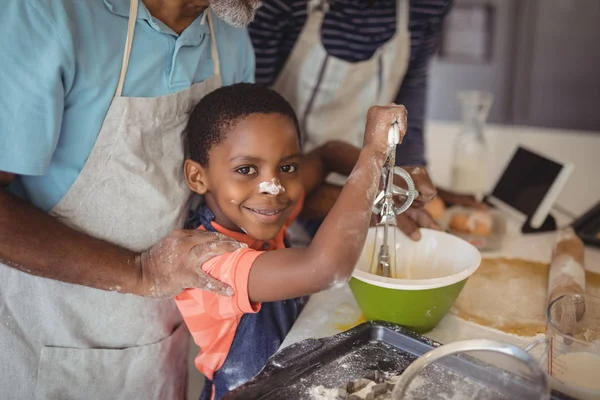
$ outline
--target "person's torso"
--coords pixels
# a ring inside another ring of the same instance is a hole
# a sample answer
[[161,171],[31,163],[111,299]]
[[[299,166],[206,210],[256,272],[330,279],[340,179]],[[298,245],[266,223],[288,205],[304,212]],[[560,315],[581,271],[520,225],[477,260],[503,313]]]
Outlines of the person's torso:
[[[129,0],[103,0],[89,1],[64,0],[45,3],[50,9],[48,16],[65,46],[66,51],[72,54],[74,62],[73,73],[63,78],[65,86],[63,115],[60,136],[45,176],[20,176],[12,187],[13,191],[24,196],[35,206],[45,211],[50,210],[67,192],[79,174],[92,149],[114,95],[120,71],[127,28],[129,9]],[[188,88],[194,83],[203,81],[213,75],[213,64],[210,48],[211,39],[210,30],[201,15],[179,36],[164,24],[151,16],[145,6],[140,2],[135,34],[123,92],[125,97],[156,97],[175,93]],[[251,80],[254,60],[250,43],[245,29],[232,28],[217,18],[213,18],[215,35],[220,58],[221,76],[224,85]]]
[[[249,380],[261,371],[267,363],[269,358],[277,351],[302,310],[308,298],[306,297],[263,303],[257,313],[247,313],[237,317],[224,319],[220,321],[212,319],[212,329],[204,331],[208,334],[215,333],[211,346],[202,350],[196,359],[196,366],[213,380],[207,380],[200,400],[217,399]],[[246,244],[250,248],[258,251],[283,249],[289,246],[287,239],[287,226],[295,219],[301,208],[303,200],[301,200],[285,225],[275,237],[268,241],[259,241],[243,233],[227,230],[214,222],[214,215],[207,206],[203,205],[191,213],[186,227],[190,229],[200,229],[219,232]],[[203,370],[214,363],[215,357],[219,359],[220,368],[214,370]],[[203,363],[205,359],[212,361],[208,365]],[[229,331],[225,335],[224,330]]]
[[[322,44],[329,54],[349,62],[358,62],[369,59],[375,51],[391,38],[396,30],[396,0],[373,1],[370,7],[367,0],[341,0],[333,2],[324,19],[321,34]],[[284,65],[298,39],[307,19],[309,0],[291,0],[284,4],[276,0],[264,0],[265,6],[258,10],[255,20],[248,28],[256,54],[256,83],[271,85]],[[411,37],[410,61],[417,57],[424,44],[423,39],[427,30],[435,29],[435,25],[440,24],[450,8],[454,0],[437,0],[433,1],[411,0],[409,26]],[[275,18],[282,27],[277,47],[273,48],[273,41],[264,40],[264,25]]]
[[[367,108],[377,104],[389,104],[395,97],[408,65],[410,45],[410,34],[408,28],[409,0],[396,0],[397,4],[388,4],[388,8],[363,7],[365,16],[360,20],[357,6],[350,1],[315,0],[309,3],[307,20],[290,56],[271,87],[288,100],[297,113],[303,138],[303,151],[309,151],[329,141],[342,140],[355,146],[361,147]],[[377,13],[372,11],[393,12],[386,22],[386,36],[378,34]],[[376,37],[384,44],[370,52],[366,51],[368,41]],[[332,40],[328,49],[324,37],[325,33],[344,39]],[[348,60],[351,55],[366,56],[364,61]],[[345,27],[345,32],[333,32],[332,27]],[[348,26],[356,25],[356,32],[348,32]],[[391,23],[395,23],[395,29],[389,28]],[[351,44],[345,48],[342,43]]]

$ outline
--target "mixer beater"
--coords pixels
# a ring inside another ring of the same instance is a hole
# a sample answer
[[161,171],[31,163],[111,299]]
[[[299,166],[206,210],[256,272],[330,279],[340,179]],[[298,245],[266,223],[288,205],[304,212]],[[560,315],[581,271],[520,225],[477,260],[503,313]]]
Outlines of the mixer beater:
[[[395,121],[388,134],[388,145],[386,162],[382,171],[382,190],[375,199],[373,210],[379,217],[376,227],[375,244],[370,272],[382,276],[396,278],[396,261],[395,251],[396,247],[395,237],[397,229],[396,216],[406,211],[418,196],[418,192],[411,177],[407,171],[395,165],[396,148],[400,141],[399,125]],[[407,189],[395,186],[393,182],[395,174],[399,176],[406,182]],[[405,199],[401,205],[394,205],[394,196]]]

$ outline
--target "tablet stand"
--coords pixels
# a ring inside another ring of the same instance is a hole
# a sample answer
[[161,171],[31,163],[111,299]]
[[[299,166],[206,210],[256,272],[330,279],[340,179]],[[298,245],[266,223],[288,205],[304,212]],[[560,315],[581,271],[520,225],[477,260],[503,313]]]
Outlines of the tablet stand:
[[[529,217],[523,224],[520,231],[524,234],[533,233],[538,233],[554,231],[557,229],[556,219],[549,213],[542,225],[538,228],[533,228],[530,223],[531,221]],[[484,203],[491,207],[496,207],[489,200],[489,196],[485,196],[483,200]]]
[[538,228],[533,228],[530,224],[530,219],[527,219],[520,229],[523,234],[534,233],[538,233],[554,231],[557,229],[556,219],[549,213],[542,225]]

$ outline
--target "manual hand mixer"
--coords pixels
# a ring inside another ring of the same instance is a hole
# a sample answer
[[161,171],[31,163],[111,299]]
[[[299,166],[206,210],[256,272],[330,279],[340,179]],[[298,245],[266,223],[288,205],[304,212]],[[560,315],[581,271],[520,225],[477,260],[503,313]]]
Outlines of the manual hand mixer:
[[[382,171],[382,189],[374,201],[373,212],[379,215],[379,220],[376,226],[375,243],[371,265],[370,272],[385,277],[396,278],[396,258],[395,251],[396,241],[395,237],[397,229],[396,216],[406,211],[418,196],[418,192],[411,177],[407,171],[395,165],[396,148],[400,141],[400,130],[397,122],[394,122],[388,133],[388,141],[387,158]],[[393,184],[394,175],[399,175],[406,182],[408,189],[399,188]],[[405,198],[404,204],[394,205],[393,195],[398,195]],[[381,243],[378,251],[376,244]]]

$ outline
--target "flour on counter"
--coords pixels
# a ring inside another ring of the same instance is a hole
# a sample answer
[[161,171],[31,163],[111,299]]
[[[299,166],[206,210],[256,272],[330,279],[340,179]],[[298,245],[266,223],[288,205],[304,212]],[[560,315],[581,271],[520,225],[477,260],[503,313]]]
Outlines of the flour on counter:
[[309,393],[311,399],[316,400],[339,400],[338,394],[339,396],[339,389],[335,388],[329,389],[325,388],[322,384],[314,387],[310,388]]

